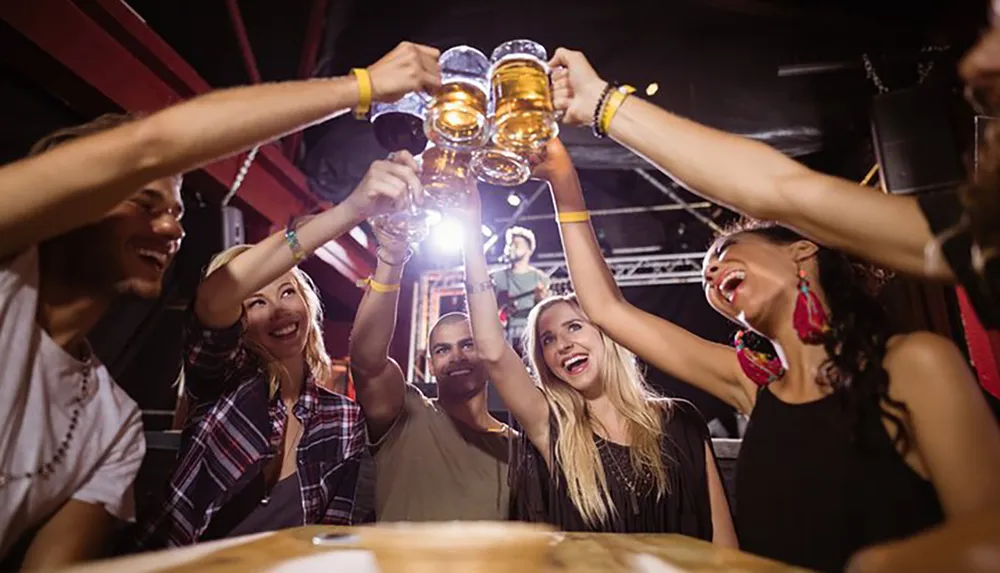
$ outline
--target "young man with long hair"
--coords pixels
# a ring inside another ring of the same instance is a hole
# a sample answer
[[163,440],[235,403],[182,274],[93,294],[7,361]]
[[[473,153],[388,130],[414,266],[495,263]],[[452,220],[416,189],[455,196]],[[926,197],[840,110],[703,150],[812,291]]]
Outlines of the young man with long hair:
[[408,92],[438,86],[437,50],[404,43],[367,70],[348,77],[280,83],[215,91],[133,121],[120,117],[105,117],[90,125],[53,136],[28,158],[0,167],[0,356],[0,559],[5,567],[54,567],[102,554],[117,521],[133,519],[132,483],[145,452],[139,408],[112,380],[106,368],[94,357],[86,337],[118,294],[129,293],[144,297],[159,297],[164,270],[170,265],[183,235],[181,223],[180,173],[370,103],[362,99],[390,101]]

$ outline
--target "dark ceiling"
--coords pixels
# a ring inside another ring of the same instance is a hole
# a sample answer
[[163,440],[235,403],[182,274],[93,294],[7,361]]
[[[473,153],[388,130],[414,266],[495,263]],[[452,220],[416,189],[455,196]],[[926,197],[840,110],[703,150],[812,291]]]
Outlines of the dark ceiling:
[[[870,53],[879,74],[892,90],[916,84],[918,63],[936,62],[928,82],[954,84],[954,63],[984,22],[985,6],[980,1],[890,2],[795,0],[643,0],[620,4],[591,0],[508,1],[440,0],[428,2],[329,0],[324,40],[314,69],[319,76],[343,74],[352,67],[371,63],[403,39],[443,48],[468,43],[488,53],[504,40],[528,36],[551,49],[563,45],[584,51],[602,75],[642,87],[656,81],[661,89],[649,99],[671,110],[716,127],[758,138],[825,171],[860,179],[872,164],[867,109],[875,90],[861,66],[861,54]],[[129,0],[131,6],[215,87],[249,82],[224,2]],[[315,191],[333,201],[341,200],[361,177],[371,161],[384,156],[368,125],[344,116],[310,130],[298,158]],[[562,134],[581,169],[591,208],[663,204],[671,201],[629,169],[643,163],[613,143],[595,141],[586,131],[569,129]],[[296,77],[312,0],[291,0],[281,4],[239,1],[256,59],[265,82]],[[683,210],[600,219],[612,248],[660,246],[664,251],[700,250],[710,237],[707,228]],[[484,190],[487,218],[508,219],[515,209],[506,204],[506,191]],[[837,64],[841,69],[824,73],[779,76],[779,67],[816,64]],[[540,250],[553,252],[560,247],[552,223],[539,223]],[[527,213],[551,211],[550,201],[543,197]],[[708,209],[705,213],[726,219],[725,211]],[[521,191],[527,197],[537,185],[530,182]],[[949,47],[941,52],[922,51],[929,46]]]

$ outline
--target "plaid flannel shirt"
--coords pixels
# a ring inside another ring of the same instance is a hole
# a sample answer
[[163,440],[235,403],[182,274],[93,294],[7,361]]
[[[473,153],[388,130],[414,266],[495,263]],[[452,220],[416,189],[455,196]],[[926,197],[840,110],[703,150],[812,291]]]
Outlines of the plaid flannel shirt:
[[[193,318],[186,334],[185,390],[192,407],[184,429],[177,463],[162,501],[147,518],[141,518],[136,541],[141,548],[189,545],[197,541],[207,528],[214,514],[271,460],[279,450],[288,413],[282,399],[269,397],[268,376],[257,359],[242,343],[242,320],[223,330],[207,329]],[[365,480],[362,461],[368,456],[366,426],[359,404],[316,385],[310,378],[292,412],[302,422],[303,432],[296,452],[305,524],[355,524],[367,518],[372,509],[357,503],[359,482]]]

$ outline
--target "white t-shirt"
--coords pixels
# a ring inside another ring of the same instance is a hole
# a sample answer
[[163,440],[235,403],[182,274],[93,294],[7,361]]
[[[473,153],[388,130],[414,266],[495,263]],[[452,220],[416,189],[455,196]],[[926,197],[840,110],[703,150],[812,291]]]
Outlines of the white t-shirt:
[[[76,399],[81,396],[84,365],[63,350],[36,323],[39,275],[37,249],[32,249],[0,265],[0,473],[7,475],[22,475],[52,461],[70,426]],[[140,409],[113,380],[104,365],[95,361],[75,430],[65,456],[49,477],[15,478],[0,486],[0,559],[25,532],[40,526],[69,499],[100,505],[111,515],[126,521],[135,520],[132,486],[146,450]]]

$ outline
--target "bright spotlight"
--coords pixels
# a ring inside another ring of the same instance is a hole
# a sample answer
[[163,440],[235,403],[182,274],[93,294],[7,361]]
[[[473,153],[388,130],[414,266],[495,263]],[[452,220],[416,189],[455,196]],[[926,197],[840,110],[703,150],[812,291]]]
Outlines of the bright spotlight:
[[464,230],[462,224],[454,219],[450,218],[444,218],[440,223],[433,227],[431,233],[430,240],[436,250],[446,253],[454,253],[459,251],[463,245],[464,235]]
[[507,202],[511,207],[516,207],[520,205],[522,201],[521,197],[517,193],[511,192],[507,198]]
[[649,84],[646,88],[645,92],[647,96],[652,96],[656,94],[659,88],[658,83],[654,82]]
[[485,224],[483,224],[481,228],[482,234],[487,238],[492,236],[493,232],[491,228]]

